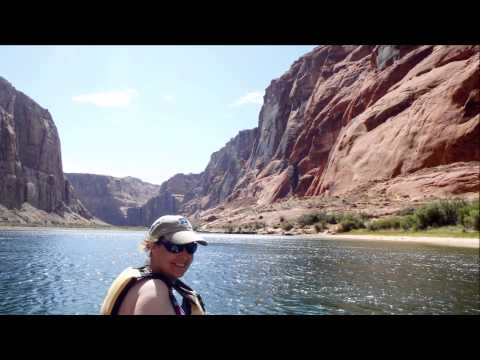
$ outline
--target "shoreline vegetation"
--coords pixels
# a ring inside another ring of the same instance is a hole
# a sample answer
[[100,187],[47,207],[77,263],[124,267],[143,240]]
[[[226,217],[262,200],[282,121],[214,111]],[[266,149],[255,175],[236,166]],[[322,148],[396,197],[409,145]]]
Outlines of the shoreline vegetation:
[[417,232],[431,231],[435,229],[440,229],[454,233],[480,232],[479,200],[468,201],[461,199],[442,200],[425,204],[416,208],[408,207],[398,211],[391,215],[378,218],[364,212],[355,213],[318,211],[306,212],[295,218],[288,219],[281,215],[278,222],[269,229],[266,223],[261,221],[264,216],[259,216],[258,220],[247,224],[234,226],[230,224],[223,228],[228,233],[239,233],[263,231],[266,229],[272,231],[280,229],[286,232],[303,230],[309,233],[325,233],[329,234],[344,233],[363,229],[372,233],[388,231]]
[[479,200],[451,199],[428,202],[416,207],[410,206],[405,207],[387,216],[377,217],[367,212],[354,213],[350,212],[326,211],[317,210],[304,212],[298,216],[281,216],[273,221],[269,221],[262,215],[246,224],[215,226],[204,232],[237,234],[293,235],[297,236],[342,239],[401,241],[409,241],[466,247],[479,248],[480,227],[479,214]]
[[[339,234],[311,234],[307,233],[299,234],[287,233],[289,232],[268,234],[260,232],[240,233],[226,233],[223,231],[197,231],[206,234],[250,235],[295,236],[315,240],[335,240],[358,241],[402,242],[419,243],[442,246],[480,249],[480,232],[474,232],[468,233],[468,236],[458,236],[458,233],[453,233],[449,237],[446,233],[440,235],[429,232],[419,232],[415,233],[397,232],[386,233],[386,232],[375,233],[366,231],[362,232],[353,231]],[[121,227],[113,226],[109,227],[103,226],[54,226],[24,225],[0,225],[0,230],[15,231],[30,231],[34,229],[41,230],[77,230],[94,231],[98,230],[111,231],[147,231],[147,228],[139,227]]]
[[[278,236],[296,236],[313,239],[323,239],[412,242],[471,248],[479,248],[480,239],[479,206],[479,200],[468,201],[455,199],[453,200],[444,200],[426,204],[416,209],[410,208],[405,209],[394,215],[377,219],[372,218],[365,214],[351,214],[329,213],[316,211],[304,214],[294,219],[287,219],[280,215],[279,223],[269,226],[259,221],[252,224],[239,225],[235,229],[232,225],[218,228],[205,228],[194,224],[196,232],[208,234],[269,235]],[[138,226],[90,225],[73,224],[69,225],[62,224],[50,226],[35,224],[0,224],[0,230],[64,229],[93,230],[148,231],[147,227]]]

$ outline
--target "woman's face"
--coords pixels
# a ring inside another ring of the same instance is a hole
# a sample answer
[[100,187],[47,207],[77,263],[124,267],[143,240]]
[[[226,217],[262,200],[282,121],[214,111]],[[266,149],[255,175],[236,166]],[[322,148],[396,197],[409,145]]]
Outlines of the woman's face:
[[159,244],[154,244],[151,250],[151,262],[150,266],[153,272],[160,272],[173,279],[180,278],[185,274],[193,260],[193,255],[189,254],[185,249],[181,252],[177,254],[169,252],[163,245]]

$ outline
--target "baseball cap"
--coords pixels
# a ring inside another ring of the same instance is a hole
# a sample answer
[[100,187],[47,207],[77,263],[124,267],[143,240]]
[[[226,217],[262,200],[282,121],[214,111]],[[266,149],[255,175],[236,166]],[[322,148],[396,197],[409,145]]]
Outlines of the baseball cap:
[[194,231],[192,226],[188,220],[184,217],[179,215],[164,215],[154,221],[149,230],[149,235],[151,238],[158,239],[163,238],[171,243],[181,245],[196,242],[202,245],[207,245],[208,243],[199,234]]

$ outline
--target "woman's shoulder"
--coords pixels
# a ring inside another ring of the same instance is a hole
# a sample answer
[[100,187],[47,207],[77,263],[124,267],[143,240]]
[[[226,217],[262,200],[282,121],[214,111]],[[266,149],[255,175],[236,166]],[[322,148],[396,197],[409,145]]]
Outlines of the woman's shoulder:
[[141,294],[146,295],[152,293],[158,295],[159,293],[163,293],[168,294],[169,289],[166,283],[160,279],[148,278],[144,279],[139,280],[137,284],[136,283],[138,293]]
[[169,290],[166,284],[162,280],[156,279],[145,279],[138,285],[137,296],[137,300],[134,309],[134,314],[164,315],[170,314],[174,315],[175,313],[170,300]]
[[140,296],[145,297],[152,296],[156,297],[164,295],[168,296],[169,289],[165,282],[159,279],[147,278],[140,278],[133,284],[128,292],[125,300],[127,301],[130,299],[136,301]]
[[134,315],[174,315],[175,313],[170,302],[169,291],[168,287],[162,280],[156,279],[140,279],[130,290],[122,305],[123,309],[120,313]]

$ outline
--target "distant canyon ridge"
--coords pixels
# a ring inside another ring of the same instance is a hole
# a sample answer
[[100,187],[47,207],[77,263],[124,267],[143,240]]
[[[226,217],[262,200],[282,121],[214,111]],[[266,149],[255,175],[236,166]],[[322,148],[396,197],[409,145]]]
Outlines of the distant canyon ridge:
[[343,201],[343,210],[359,209],[377,211],[381,205],[392,205],[395,201],[412,202],[430,198],[478,195],[480,188],[480,45],[444,46],[332,46],[318,47],[295,61],[286,73],[271,82],[266,89],[257,128],[241,131],[221,149],[213,153],[205,170],[199,174],[177,174],[159,186],[145,183],[135,178],[117,178],[87,174],[63,174],[58,134],[50,114],[0,78],[0,204],[6,213],[19,210],[26,204],[48,213],[77,215],[86,221],[99,220],[115,225],[148,226],[159,216],[169,213],[185,214],[205,228],[220,227],[228,223],[254,220],[259,213],[272,215],[291,206],[311,208],[313,199],[325,207]]

